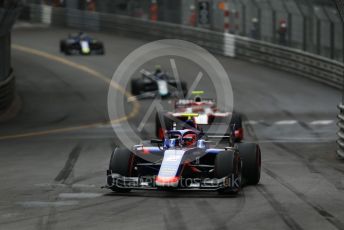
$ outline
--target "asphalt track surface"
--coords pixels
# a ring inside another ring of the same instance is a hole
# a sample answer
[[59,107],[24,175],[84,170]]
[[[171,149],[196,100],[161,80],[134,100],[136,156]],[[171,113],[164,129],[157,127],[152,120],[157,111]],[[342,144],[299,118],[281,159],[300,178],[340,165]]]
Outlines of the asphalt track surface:
[[[221,57],[217,57],[228,73],[234,90],[235,108],[245,116],[246,142],[255,141],[261,144],[263,165],[261,183],[257,186],[247,187],[236,197],[221,196],[210,192],[180,192],[134,191],[129,194],[117,194],[100,188],[105,182],[105,173],[112,149],[119,142],[108,124],[107,103],[108,82],[119,64],[129,53],[147,42],[142,40],[101,33],[93,34],[100,40],[104,41],[106,48],[106,56],[72,57],[61,55],[58,50],[58,42],[72,30],[27,25],[16,28],[13,34],[13,65],[17,78],[17,87],[23,106],[17,117],[1,125],[0,142],[0,229],[186,229],[290,229],[294,230],[311,229],[344,229],[344,164],[335,157],[336,105],[340,99],[340,92],[324,85],[286,73],[242,61]],[[144,99],[130,122],[137,124],[152,101]],[[196,75],[186,62],[176,62],[185,75]],[[144,129],[144,137],[152,136],[153,119],[151,118]],[[207,84],[202,82],[197,89],[205,89],[212,96]],[[128,111],[133,109],[129,104]]]

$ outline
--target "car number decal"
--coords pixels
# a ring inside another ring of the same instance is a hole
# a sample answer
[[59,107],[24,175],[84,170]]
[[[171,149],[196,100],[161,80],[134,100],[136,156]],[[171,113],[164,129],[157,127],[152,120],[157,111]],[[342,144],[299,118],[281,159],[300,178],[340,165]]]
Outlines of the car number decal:
[[90,51],[90,47],[88,42],[86,41],[82,41],[80,42],[81,48],[82,53],[89,53]]
[[163,177],[172,177],[176,176],[178,170],[185,152],[184,150],[166,150],[164,156],[163,160],[158,176]]
[[199,116],[194,118],[196,123],[197,124],[204,125],[208,124],[208,115],[206,114],[201,114],[203,115],[199,115]]
[[162,80],[157,80],[157,82],[159,93],[162,96],[166,96],[168,93],[168,89],[167,82]]

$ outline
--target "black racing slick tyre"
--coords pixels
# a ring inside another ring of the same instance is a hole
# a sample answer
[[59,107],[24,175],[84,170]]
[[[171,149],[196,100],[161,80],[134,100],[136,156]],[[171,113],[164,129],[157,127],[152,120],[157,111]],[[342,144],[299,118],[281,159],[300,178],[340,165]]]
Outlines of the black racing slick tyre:
[[183,96],[186,97],[188,93],[187,84],[186,82],[181,82],[181,87],[183,92]]
[[237,113],[233,113],[230,123],[230,127],[239,133],[237,137],[236,135],[234,138],[234,142],[236,143],[240,143],[242,141],[243,137],[243,130],[242,119],[241,115]]
[[60,42],[60,52],[64,53],[65,51],[65,43],[62,39]]
[[231,120],[231,125],[235,125],[236,128],[242,128],[242,119],[241,115],[237,113],[233,113]]
[[144,88],[144,84],[141,80],[137,79],[133,79],[132,81],[131,79],[131,91],[132,95],[136,96],[139,95],[140,95]]
[[[121,176],[128,177],[133,176],[134,163],[135,159],[135,155],[129,150],[128,149],[116,148],[113,152],[111,156],[109,167],[109,169],[111,173],[118,174]],[[115,184],[109,184],[113,182],[109,181],[108,184],[110,187],[110,189],[116,192],[130,192],[131,189],[121,187]]]
[[241,187],[241,161],[240,156],[237,151],[233,151],[229,150],[231,151],[225,151],[218,153],[215,159],[215,165],[214,174],[215,178],[222,179],[220,178],[229,177],[230,179],[230,184],[229,188],[220,189],[219,192],[221,194],[231,194],[235,195],[236,194],[240,191]]
[[238,143],[237,146],[241,158],[243,163],[242,171],[243,181],[244,179],[246,185],[254,185],[258,184],[260,180],[261,170],[261,153],[259,145],[252,143]]
[[[156,131],[156,137],[160,139],[163,139],[164,137],[164,131],[167,130],[172,130],[173,126],[173,120],[163,114],[156,113],[155,122],[156,128],[155,133]],[[160,119],[163,119],[165,127],[163,127],[163,125]]]
[[105,49],[103,47],[100,52],[100,55],[105,55]]
[[100,44],[100,50],[99,48],[100,52],[99,50],[99,55],[105,55],[105,49],[103,43]]

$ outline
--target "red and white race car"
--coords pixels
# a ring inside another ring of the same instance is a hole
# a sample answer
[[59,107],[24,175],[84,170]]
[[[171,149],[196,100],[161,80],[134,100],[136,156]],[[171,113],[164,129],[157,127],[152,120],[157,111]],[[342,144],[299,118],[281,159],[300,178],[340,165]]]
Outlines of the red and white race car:
[[[202,131],[207,134],[208,137],[214,139],[226,139],[235,142],[242,142],[244,134],[242,123],[242,119],[240,115],[236,113],[220,111],[217,107],[215,100],[211,99],[203,99],[200,95],[204,93],[201,91],[196,91],[192,93],[196,95],[194,99],[180,99],[175,101],[175,108],[173,112],[162,112],[156,114],[156,136],[162,140],[164,137],[165,131],[173,129],[173,126],[178,129],[185,128],[195,128]],[[192,120],[194,122],[189,122],[196,125],[196,127],[188,127],[188,121]]]

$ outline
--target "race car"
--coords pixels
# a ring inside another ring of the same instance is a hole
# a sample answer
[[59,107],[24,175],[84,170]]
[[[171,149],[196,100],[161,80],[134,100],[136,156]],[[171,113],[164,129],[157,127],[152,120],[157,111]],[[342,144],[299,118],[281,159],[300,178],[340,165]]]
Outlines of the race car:
[[[157,112],[155,122],[156,131],[156,137],[163,139],[165,130],[172,129],[172,124],[176,123],[178,127],[183,127],[190,114],[195,113],[199,115],[193,117],[196,126],[202,126],[203,131],[212,137],[216,137],[222,141],[229,141],[234,143],[241,142],[244,137],[244,132],[242,124],[242,119],[240,113],[230,112],[225,112],[221,111],[217,108],[216,101],[212,99],[207,99],[201,98],[205,91],[193,91],[191,95],[195,95],[194,99],[179,99],[175,101],[175,107],[173,112]],[[217,129],[217,127],[227,127],[226,131],[222,129]]]
[[141,74],[141,78],[131,80],[131,94],[137,99],[153,98],[158,97],[165,98],[173,96],[178,97],[184,97],[187,93],[187,86],[186,82],[178,81],[170,76],[165,72],[161,70],[160,66],[156,66],[156,69],[154,73],[148,71],[144,69],[140,71]]
[[144,142],[138,145],[134,145],[132,149],[116,148],[112,153],[107,174],[107,185],[104,187],[116,192],[124,193],[129,192],[133,189],[162,190],[192,190],[217,191],[221,194],[230,194],[235,195],[246,185],[255,185],[259,183],[261,170],[261,153],[259,145],[252,143],[238,143],[232,146],[222,147],[214,147],[207,135],[196,129],[190,129],[174,130],[176,129],[167,131],[163,140],[158,139],[154,139],[147,143]]
[[60,41],[60,52],[61,52],[67,55],[88,55],[93,54],[104,55],[105,53],[104,46],[102,42],[97,40],[82,32],[77,33],[69,34],[68,38]]

